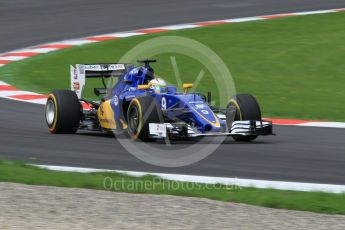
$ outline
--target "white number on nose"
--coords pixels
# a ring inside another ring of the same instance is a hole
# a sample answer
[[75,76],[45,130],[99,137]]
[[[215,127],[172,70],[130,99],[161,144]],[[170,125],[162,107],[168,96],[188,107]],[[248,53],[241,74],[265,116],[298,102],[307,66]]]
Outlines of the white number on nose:
[[164,97],[162,97],[161,102],[162,109],[164,109],[165,110],[167,105],[166,104],[166,98]]
[[205,110],[201,110],[202,113],[206,115],[210,114],[209,113],[209,111]]

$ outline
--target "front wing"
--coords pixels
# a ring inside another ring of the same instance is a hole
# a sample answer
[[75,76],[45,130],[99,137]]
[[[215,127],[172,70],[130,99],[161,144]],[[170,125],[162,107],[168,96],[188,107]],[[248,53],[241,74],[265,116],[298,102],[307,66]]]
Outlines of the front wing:
[[149,126],[150,136],[154,138],[167,138],[165,137],[174,138],[198,137],[209,136],[242,136],[265,135],[274,135],[273,130],[272,122],[268,121],[258,121],[249,120],[245,121],[237,121],[233,122],[231,127],[230,132],[214,132],[202,133],[194,129],[190,126],[184,123],[150,123]]

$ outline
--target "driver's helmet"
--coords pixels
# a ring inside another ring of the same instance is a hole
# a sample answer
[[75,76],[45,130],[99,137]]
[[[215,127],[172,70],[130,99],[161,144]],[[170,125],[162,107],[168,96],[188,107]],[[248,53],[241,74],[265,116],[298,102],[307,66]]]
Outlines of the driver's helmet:
[[151,85],[151,89],[154,90],[155,93],[166,93],[167,91],[167,85],[165,81],[161,78],[156,78],[152,80],[148,83]]

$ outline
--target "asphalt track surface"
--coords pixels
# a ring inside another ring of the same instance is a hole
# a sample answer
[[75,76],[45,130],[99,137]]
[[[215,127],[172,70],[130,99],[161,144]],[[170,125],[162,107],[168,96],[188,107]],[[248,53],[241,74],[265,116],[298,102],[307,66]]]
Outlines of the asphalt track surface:
[[[246,144],[236,143],[229,138],[210,156],[192,165],[175,168],[156,167],[142,162],[127,152],[114,138],[104,135],[85,133],[74,135],[50,135],[45,124],[42,106],[8,100],[0,98],[0,158],[17,159],[32,163],[126,170],[160,172],[199,175],[308,182],[345,184],[345,146],[344,141],[345,129],[328,128],[275,126],[275,131],[279,136],[263,137],[252,143]],[[55,0],[13,0],[0,2],[0,52],[12,50],[47,42],[98,34],[173,24],[249,16],[345,7],[345,0],[293,0],[289,1],[261,0],[232,1],[224,0],[144,1],[133,1]],[[178,148],[182,148],[190,143],[177,143]]]

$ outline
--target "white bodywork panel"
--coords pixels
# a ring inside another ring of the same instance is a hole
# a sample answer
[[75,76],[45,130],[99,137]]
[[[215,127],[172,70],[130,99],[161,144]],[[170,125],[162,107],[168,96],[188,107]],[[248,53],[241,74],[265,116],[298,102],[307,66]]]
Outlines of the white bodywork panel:
[[167,124],[163,123],[165,124],[153,123],[149,123],[149,129],[150,135],[154,135],[159,137],[161,138],[165,138],[167,135]]
[[100,64],[89,64],[87,65],[82,65],[84,70],[85,71],[106,71],[110,70],[112,71],[119,70],[123,70],[125,69],[125,65],[123,64],[108,64],[104,65]]
[[85,85],[85,70],[83,67],[83,65],[76,65],[76,67],[75,69],[72,65],[70,69],[71,86],[71,90],[75,92],[77,95],[79,99],[81,99]]

